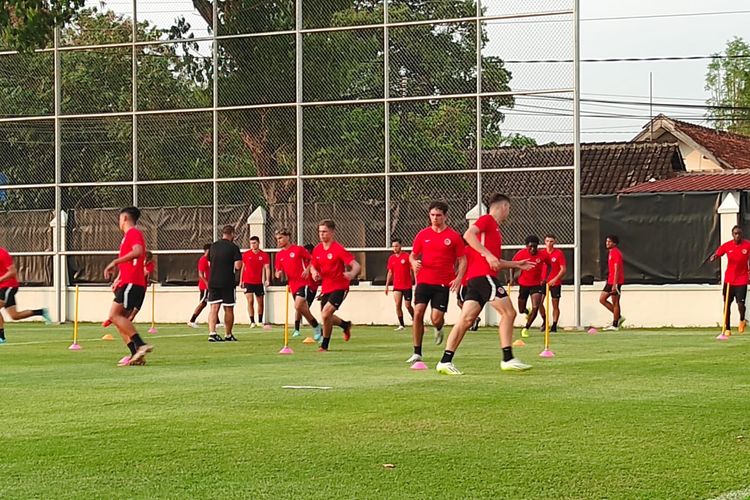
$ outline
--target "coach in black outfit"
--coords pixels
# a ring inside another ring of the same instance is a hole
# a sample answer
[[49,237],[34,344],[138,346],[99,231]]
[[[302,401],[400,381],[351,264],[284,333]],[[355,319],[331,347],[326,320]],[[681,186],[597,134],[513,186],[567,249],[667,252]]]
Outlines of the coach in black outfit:
[[[208,256],[210,267],[210,272],[208,284],[208,303],[210,307],[209,320],[209,342],[234,341],[238,340],[232,334],[234,319],[235,291],[235,271],[241,269],[242,261],[240,249],[234,242],[234,226],[227,225],[222,228],[222,238],[211,245]],[[219,308],[223,305],[224,311],[225,336],[223,340],[216,332]]]

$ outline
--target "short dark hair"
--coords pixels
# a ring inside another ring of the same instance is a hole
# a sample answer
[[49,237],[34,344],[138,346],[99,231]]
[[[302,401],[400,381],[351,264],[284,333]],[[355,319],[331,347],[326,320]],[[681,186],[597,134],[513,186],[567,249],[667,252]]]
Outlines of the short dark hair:
[[619,245],[619,239],[617,235],[612,234],[606,236],[605,240],[608,239],[612,241],[615,245]]
[[119,213],[121,214],[125,214],[136,224],[141,215],[141,211],[136,207],[130,206],[121,209]]
[[742,226],[738,225],[736,225],[732,227],[731,231],[734,232],[735,229],[739,229],[741,231],[743,230]]
[[557,240],[557,236],[552,233],[548,233],[545,235],[545,239],[549,238]]
[[304,245],[304,248],[310,253],[314,250],[315,246],[313,244],[309,243]]
[[492,206],[492,205],[497,203],[506,202],[510,203],[510,199],[507,195],[500,193],[494,193],[489,197],[488,202],[488,206]]
[[440,201],[435,201],[431,202],[428,208],[428,212],[434,209],[437,209],[443,212],[445,216],[448,212],[448,207],[447,203]]
[[391,241],[392,245],[394,243],[398,243],[400,246],[402,243],[402,242],[400,238],[392,238]]
[[224,225],[222,229],[222,235],[234,235],[235,233],[235,229],[233,225]]
[[323,219],[318,223],[318,227],[323,226],[327,227],[330,230],[335,230],[336,226],[335,222],[331,219]]
[[530,235],[526,237],[525,242],[526,245],[530,245],[529,244],[538,246],[540,242],[538,236],[534,235]]
[[146,250],[145,255],[146,260],[151,260],[153,257],[153,253],[151,251],[147,251]]
[[291,232],[289,229],[285,228],[279,228],[281,229],[277,229],[274,233],[275,236],[283,235],[286,236],[291,237]]
[[210,250],[212,244],[211,243],[207,243],[203,245],[203,250],[204,252]]
[[258,236],[251,236],[250,239],[251,243],[253,241],[258,241],[256,242],[260,243],[260,240]]

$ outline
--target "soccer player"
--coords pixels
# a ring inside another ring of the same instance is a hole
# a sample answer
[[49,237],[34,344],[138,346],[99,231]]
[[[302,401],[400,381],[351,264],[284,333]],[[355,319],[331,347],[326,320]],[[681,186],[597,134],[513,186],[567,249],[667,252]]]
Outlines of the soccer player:
[[[246,298],[250,324],[251,328],[263,326],[264,303],[265,287],[270,286],[270,259],[267,253],[261,250],[259,237],[253,235],[250,239],[250,249],[243,254],[242,259],[242,267],[240,288],[244,288],[244,294]],[[257,304],[257,323],[255,317],[253,303],[254,298]]]
[[321,281],[321,312],[323,324],[323,336],[321,346],[319,350],[323,352],[328,350],[333,326],[340,326],[343,330],[343,337],[346,342],[350,340],[352,322],[343,320],[335,314],[340,307],[348,293],[350,282],[358,276],[361,269],[360,265],[348,251],[334,239],[336,227],[334,220],[324,219],[318,223],[318,231],[320,242],[313,251],[310,269],[314,281]]
[[[730,310],[732,301],[736,300],[740,318],[738,330],[741,334],[745,331],[746,323],[745,315],[746,311],[746,301],[750,256],[750,241],[743,239],[743,229],[737,225],[732,228],[732,240],[725,242],[709,257],[712,262],[724,255],[727,255],[727,267],[722,288],[724,298],[730,302],[726,310],[726,316],[724,320],[724,332],[730,331]],[[726,297],[727,285],[729,285],[729,298]]]
[[450,332],[442,358],[436,367],[438,373],[448,375],[463,375],[453,364],[453,358],[466,332],[471,326],[487,302],[500,314],[499,334],[503,357],[500,367],[505,371],[524,371],[532,368],[513,356],[512,347],[513,325],[516,313],[512,303],[497,274],[500,270],[506,268],[528,271],[535,266],[534,262],[527,259],[508,261],[501,259],[502,234],[499,227],[508,217],[510,209],[510,201],[508,197],[496,192],[489,199],[489,213],[480,217],[463,235],[468,245],[467,251],[468,263],[467,274],[468,278],[464,304],[459,319]]
[[[153,261],[153,254],[149,251],[145,251],[144,268],[144,273],[146,285],[146,291],[151,281],[152,275],[155,269],[155,265]],[[129,318],[132,323],[135,319],[135,318],[140,310],[140,306],[134,307],[130,313]]]
[[136,225],[141,213],[137,207],[126,207],[119,212],[119,228],[124,236],[121,243],[118,257],[110,262],[104,269],[104,278],[109,280],[116,266],[120,272],[112,286],[115,297],[110,309],[109,320],[114,324],[130,352],[130,356],[125,356],[118,362],[118,366],[140,365],[145,364],[145,355],[153,350],[153,346],[145,343],[136,330],[130,318],[132,311],[141,307],[145,297],[146,289],[146,276],[144,265],[146,247],[143,235]]
[[[242,255],[240,249],[234,242],[235,231],[233,225],[225,225],[222,229],[222,238],[215,242],[210,246],[208,254],[210,273],[208,280],[208,303],[210,307],[208,320],[209,328],[209,342],[238,341],[232,332],[234,321],[234,307],[236,302],[235,293],[235,271],[242,268]],[[223,305],[224,313],[225,336],[223,340],[216,332],[219,310]]]
[[282,277],[282,273],[286,275],[288,287],[294,298],[295,314],[295,322],[293,337],[298,337],[300,333],[301,317],[305,318],[314,329],[314,340],[319,341],[322,337],[322,329],[309,308],[316,296],[317,284],[311,279],[309,266],[311,259],[311,255],[304,247],[290,244],[291,232],[287,229],[275,230],[275,239],[280,250],[275,259],[275,275],[278,280]]
[[[456,294],[458,309],[462,309],[466,298],[467,286],[468,283],[467,274],[464,274],[461,283],[458,293]],[[470,327],[469,331],[478,331],[479,326],[480,322],[480,317],[478,314],[472,326]],[[468,245],[465,239],[463,239],[465,247],[469,246]],[[468,256],[467,258],[467,267],[468,265]]]
[[406,362],[413,363],[422,360],[422,345],[424,333],[424,320],[427,304],[431,304],[431,321],[435,331],[435,344],[442,344],[443,336],[444,315],[448,307],[449,291],[458,292],[466,267],[465,247],[461,235],[446,224],[448,206],[445,202],[433,201],[428,208],[430,226],[419,232],[414,239],[410,260],[416,279],[414,317],[412,329],[414,353]]
[[625,319],[621,314],[620,297],[621,299],[621,287],[624,281],[623,257],[618,247],[619,243],[619,238],[615,235],[608,235],[605,240],[606,247],[609,251],[608,260],[608,276],[607,283],[600,295],[600,303],[609,311],[613,314],[613,321],[611,325],[607,326],[604,330],[609,331],[617,331]]
[[207,304],[208,298],[208,282],[210,271],[210,265],[208,255],[212,244],[208,243],[203,246],[203,255],[199,258],[197,266],[198,282],[199,293],[200,295],[199,303],[196,307],[187,325],[193,328],[198,328],[197,319]]
[[[11,256],[5,248],[0,247],[0,310],[4,308],[13,320],[20,320],[34,316],[41,316],[48,324],[52,321],[46,308],[18,311],[15,298],[20,284],[17,280],[17,271]],[[6,343],[6,339],[4,329],[4,321],[3,316],[0,312],[0,344]]]
[[[561,250],[555,247],[557,240],[556,236],[548,233],[545,237],[545,251],[549,259],[549,265],[546,266],[543,274],[549,286],[551,301],[553,310],[552,315],[552,324],[550,327],[550,332],[557,332],[557,328],[560,314],[559,305],[561,294],[561,283],[567,268],[565,255]],[[544,305],[540,303],[540,310],[544,316]]]
[[385,287],[385,294],[388,295],[389,291],[389,285],[393,277],[393,296],[396,308],[396,312],[399,324],[395,331],[400,331],[404,330],[404,323],[402,307],[402,302],[405,302],[406,308],[413,321],[414,315],[414,310],[412,306],[412,283],[413,285],[411,264],[409,258],[409,253],[402,250],[401,239],[394,238],[391,244],[393,253],[389,258],[387,264],[387,273]]
[[[521,332],[521,336],[525,338],[529,336],[529,329],[536,318],[545,292],[545,278],[543,275],[544,265],[550,265],[549,254],[538,251],[539,239],[536,235],[531,235],[526,238],[525,242],[526,248],[519,250],[513,257],[513,261],[530,261],[534,263],[534,267],[527,270],[520,270],[517,279],[519,285],[518,308],[519,312],[527,312],[527,320],[525,325]],[[527,301],[530,296],[532,307],[530,313],[527,308]],[[513,279],[514,272],[511,269],[511,282]],[[542,318],[545,322],[546,320],[543,313]]]

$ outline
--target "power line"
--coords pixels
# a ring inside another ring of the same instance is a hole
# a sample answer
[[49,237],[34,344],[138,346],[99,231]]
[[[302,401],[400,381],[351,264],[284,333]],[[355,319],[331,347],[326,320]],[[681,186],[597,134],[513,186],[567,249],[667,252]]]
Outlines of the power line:
[[[600,58],[595,58],[581,59],[580,62],[585,63],[633,62],[666,61],[679,61],[710,60],[723,59],[727,60],[734,59],[750,59],[750,55],[730,55],[714,54],[712,55],[682,56],[665,56],[643,57]],[[510,60],[504,59],[503,62],[507,64],[541,64],[564,63],[573,63],[574,59],[546,59],[524,60]]]

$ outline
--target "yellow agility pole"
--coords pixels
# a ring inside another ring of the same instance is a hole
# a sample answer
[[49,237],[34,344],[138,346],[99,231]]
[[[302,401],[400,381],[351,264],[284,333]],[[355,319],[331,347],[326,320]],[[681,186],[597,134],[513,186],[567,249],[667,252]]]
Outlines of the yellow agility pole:
[[78,316],[79,309],[79,287],[77,284],[75,288],[74,311],[74,322],[73,339],[73,343],[69,346],[68,350],[81,350],[81,346],[77,343],[78,339],[79,315]]
[[153,334],[157,333],[157,329],[155,325],[155,282],[151,286],[152,293],[151,302],[151,326],[148,331],[148,333]]
[[727,282],[725,287],[723,315],[721,319],[720,328],[720,334],[715,338],[718,340],[728,340],[731,335],[731,330],[727,328],[727,317],[729,309],[729,298],[730,284]]
[[293,354],[293,350],[289,347],[288,343],[289,335],[289,300],[290,290],[288,286],[285,289],[285,309],[284,332],[284,346],[279,352],[279,354],[286,355]]
[[550,345],[549,338],[550,340],[550,316],[551,312],[550,307],[550,290],[549,283],[546,284],[545,306],[546,310],[545,321],[545,327],[544,350],[540,353],[540,357],[546,357],[550,358],[556,355],[549,349]]

